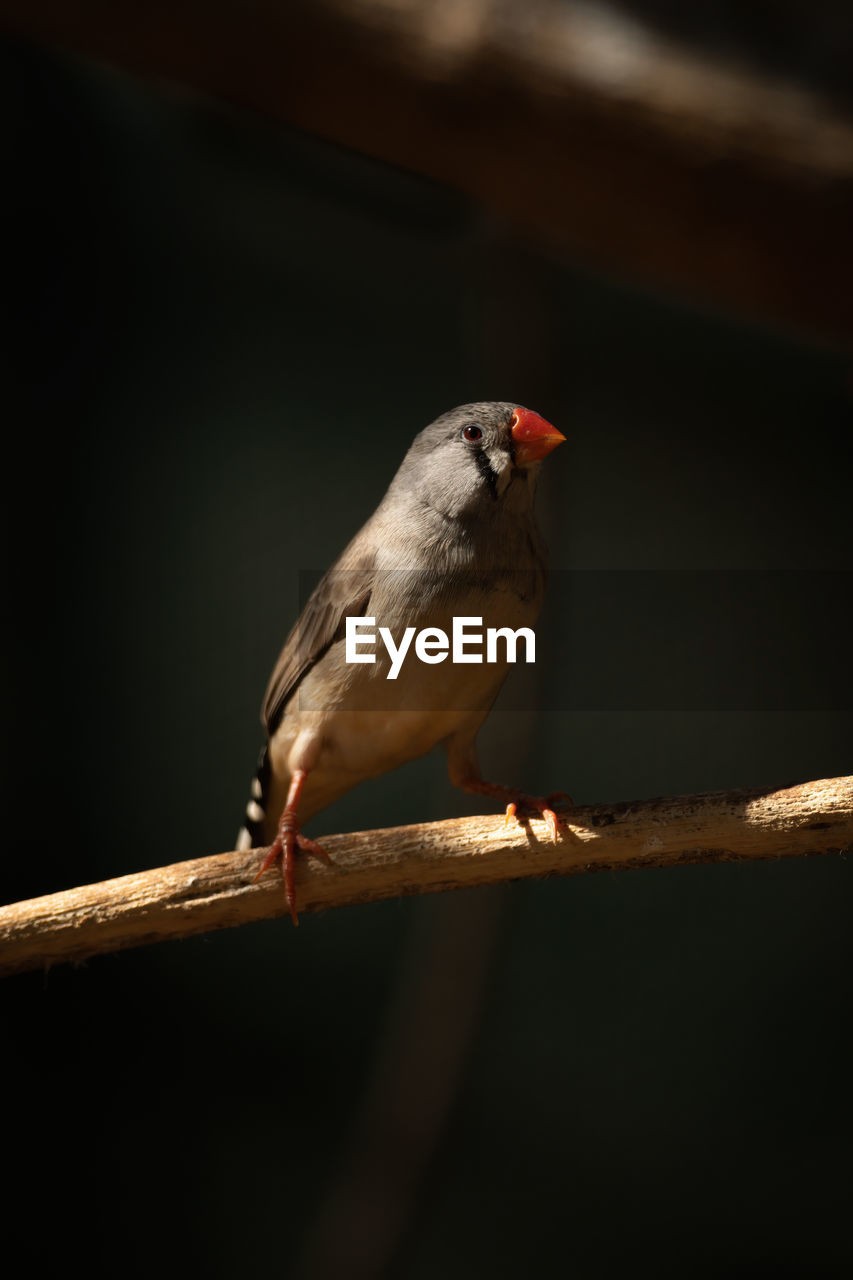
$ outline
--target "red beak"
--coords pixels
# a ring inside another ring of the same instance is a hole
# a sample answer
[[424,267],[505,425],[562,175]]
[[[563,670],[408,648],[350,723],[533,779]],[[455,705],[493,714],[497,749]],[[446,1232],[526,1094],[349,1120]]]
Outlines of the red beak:
[[515,465],[527,466],[535,462],[539,462],[561,443],[565,442],[565,436],[535,412],[518,406],[514,411],[512,417],[511,436],[515,446]]

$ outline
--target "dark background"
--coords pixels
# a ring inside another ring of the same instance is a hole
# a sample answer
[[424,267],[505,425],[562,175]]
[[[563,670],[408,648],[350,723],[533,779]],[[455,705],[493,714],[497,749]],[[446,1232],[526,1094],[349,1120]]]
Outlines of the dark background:
[[[443,190],[223,106],[9,39],[4,45],[9,418],[6,425],[7,902],[232,847],[260,737],[256,708],[297,602],[300,571],[324,568],[375,506],[414,433],[445,408],[474,398],[514,399],[541,412],[569,437],[543,469],[541,509],[556,572],[540,629],[543,657],[533,673],[516,673],[481,738],[486,775],[539,790],[565,787],[580,803],[807,780],[853,772],[848,667],[850,362],[816,340],[752,326],[549,259],[503,224]],[[7,980],[2,989],[12,1219],[27,1223],[30,1265],[39,1273],[74,1261],[90,1275],[196,1269],[204,1275],[611,1276],[645,1270],[694,1275],[842,1275],[850,1268],[850,862],[830,857],[559,880],[341,910],[290,925],[281,920]],[[310,824],[315,835],[477,811],[449,787],[438,754],[357,790]]]

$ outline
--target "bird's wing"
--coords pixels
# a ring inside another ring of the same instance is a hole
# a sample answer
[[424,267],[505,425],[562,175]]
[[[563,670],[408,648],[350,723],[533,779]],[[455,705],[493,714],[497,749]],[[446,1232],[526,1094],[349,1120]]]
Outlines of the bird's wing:
[[364,529],[325,574],[312,593],[285,643],[269,682],[262,708],[262,719],[268,734],[272,737],[280,721],[286,704],[304,677],[323,656],[335,641],[343,637],[346,617],[365,614],[375,584],[376,570],[376,550],[372,540]]

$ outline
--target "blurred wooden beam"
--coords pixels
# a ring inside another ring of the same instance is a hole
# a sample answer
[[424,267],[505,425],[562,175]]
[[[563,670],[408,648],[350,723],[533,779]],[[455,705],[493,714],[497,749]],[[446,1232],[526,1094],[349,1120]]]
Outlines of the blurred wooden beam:
[[[487,816],[457,819],[322,838],[332,865],[300,856],[297,877],[297,907],[301,913],[400,896],[554,875],[845,852],[853,846],[853,777],[821,780],[781,789],[741,790],[574,808],[562,814],[558,841],[550,840],[543,821],[506,826],[503,817]],[[199,858],[0,908],[0,975],[121,949],[283,915],[286,911],[280,873],[273,868],[256,884],[254,880],[263,851],[255,850]]]
[[539,0],[511,4],[490,0],[226,0],[212,7],[197,0],[127,0],[119,6],[100,0],[0,0],[0,16],[10,28],[150,76],[188,85],[264,112],[308,132],[445,183],[500,214],[551,250],[685,297],[844,343],[853,335],[853,122],[814,92],[676,45],[612,9]]

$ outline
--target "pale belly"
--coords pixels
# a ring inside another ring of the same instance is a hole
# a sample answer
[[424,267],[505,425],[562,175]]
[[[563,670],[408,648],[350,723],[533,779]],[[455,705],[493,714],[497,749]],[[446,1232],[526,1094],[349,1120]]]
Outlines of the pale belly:
[[[458,733],[476,734],[510,668],[501,641],[498,662],[487,662],[484,644],[481,663],[453,663],[451,654],[440,664],[427,664],[417,657],[413,642],[395,680],[387,677],[392,662],[381,642],[374,646],[376,661],[371,664],[347,664],[344,643],[335,644],[304,679],[290,701],[270,746],[272,780],[266,807],[268,839],[285,802],[289,780],[295,769],[309,770],[299,811],[304,820],[361,782],[421,756]],[[539,601],[492,593],[479,599],[466,599],[464,613],[481,617],[484,637],[488,626],[529,627],[538,613]],[[417,617],[417,628],[436,625],[452,635],[452,613]]]

